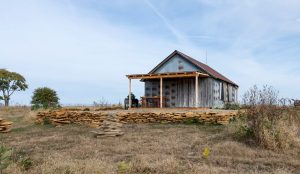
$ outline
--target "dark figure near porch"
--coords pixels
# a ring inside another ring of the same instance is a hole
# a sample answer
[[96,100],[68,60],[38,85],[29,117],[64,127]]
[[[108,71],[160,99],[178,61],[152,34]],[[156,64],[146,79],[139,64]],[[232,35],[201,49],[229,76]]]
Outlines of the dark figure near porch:
[[127,109],[131,107],[132,109],[132,107],[137,108],[139,107],[139,100],[135,98],[135,96],[132,92],[131,94],[131,98],[130,96],[131,100],[131,106],[129,106],[129,102],[130,104],[129,99],[129,94],[126,99],[125,97],[124,104],[125,109]]
[[294,100],[294,106],[296,107],[300,107],[300,100]]

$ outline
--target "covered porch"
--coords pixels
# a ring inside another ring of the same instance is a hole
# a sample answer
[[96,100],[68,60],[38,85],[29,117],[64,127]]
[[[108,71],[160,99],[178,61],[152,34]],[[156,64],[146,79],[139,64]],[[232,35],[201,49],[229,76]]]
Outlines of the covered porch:
[[[147,108],[151,108],[156,107],[160,108],[169,107],[178,107],[179,105],[182,107],[189,106],[187,107],[195,107],[195,108],[199,107],[199,89],[200,91],[199,79],[208,77],[210,75],[196,71],[190,72],[182,72],[170,73],[148,74],[138,74],[126,75],[129,80],[129,109],[132,105],[131,95],[132,91],[131,86],[131,80],[138,79],[145,82],[145,96],[142,97],[142,107]],[[176,96],[171,96],[171,92],[176,93]],[[188,105],[181,104],[184,103],[188,103]],[[187,96],[189,97],[184,97],[183,95]],[[147,91],[151,91],[150,93]]]

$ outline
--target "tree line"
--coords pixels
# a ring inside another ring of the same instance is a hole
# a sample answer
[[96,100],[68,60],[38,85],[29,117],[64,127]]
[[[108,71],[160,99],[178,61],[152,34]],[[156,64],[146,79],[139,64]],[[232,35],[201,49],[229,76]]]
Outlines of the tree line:
[[[3,100],[6,107],[8,107],[10,103],[11,96],[16,92],[20,91],[24,91],[29,88],[25,78],[22,75],[18,73],[9,71],[5,69],[0,69],[0,101]],[[33,95],[31,100],[32,108],[33,109],[44,108],[48,108],[59,107],[59,99],[55,90],[52,89],[47,87],[42,87],[34,90]]]

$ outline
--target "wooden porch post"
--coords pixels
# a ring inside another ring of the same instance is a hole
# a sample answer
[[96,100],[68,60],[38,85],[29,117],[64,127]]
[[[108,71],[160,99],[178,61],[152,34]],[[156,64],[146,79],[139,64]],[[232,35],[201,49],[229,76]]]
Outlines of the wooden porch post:
[[160,108],[163,108],[163,79],[161,76],[160,81]]
[[199,77],[198,73],[195,78],[195,107],[197,108],[199,106],[198,103],[198,90],[199,84],[198,86],[199,82],[198,84]]
[[130,109],[132,105],[131,92],[131,80],[129,77],[129,98],[128,96],[129,102],[129,107]]
[[236,103],[238,103],[238,92],[239,88],[237,86],[236,93]]

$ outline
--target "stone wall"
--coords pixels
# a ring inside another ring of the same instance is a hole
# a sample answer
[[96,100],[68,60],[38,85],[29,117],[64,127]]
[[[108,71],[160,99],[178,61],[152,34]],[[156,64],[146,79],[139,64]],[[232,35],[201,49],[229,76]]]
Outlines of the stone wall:
[[231,119],[237,115],[237,112],[219,112],[208,111],[204,112],[180,112],[176,113],[172,112],[168,113],[117,113],[118,118],[121,122],[130,123],[159,123],[163,122],[172,123],[179,123],[189,121],[193,121],[206,123],[215,124],[228,124]]
[[12,122],[4,120],[5,119],[0,118],[0,133],[5,133],[10,131],[11,130]]
[[79,111],[59,110],[55,110],[53,111],[41,112],[37,113],[36,123],[39,124],[44,124],[49,121],[54,125],[57,126],[67,124],[79,124],[88,125],[92,127],[97,127],[101,126],[104,120],[108,117],[108,113],[102,112],[96,112],[98,113]]
[[228,112],[228,111],[221,112],[217,111],[193,112],[169,112],[165,113],[151,112],[116,112],[112,113],[108,112],[82,112],[63,110],[56,110],[58,111],[38,112],[36,122],[40,124],[44,123],[46,119],[56,126],[66,124],[72,124],[70,123],[88,125],[92,127],[97,127],[101,126],[103,122],[110,116],[114,116],[118,122],[125,123],[160,123],[164,122],[169,123],[179,123],[192,120],[193,121],[208,123],[213,124],[228,124],[230,120],[237,115],[237,111]]

